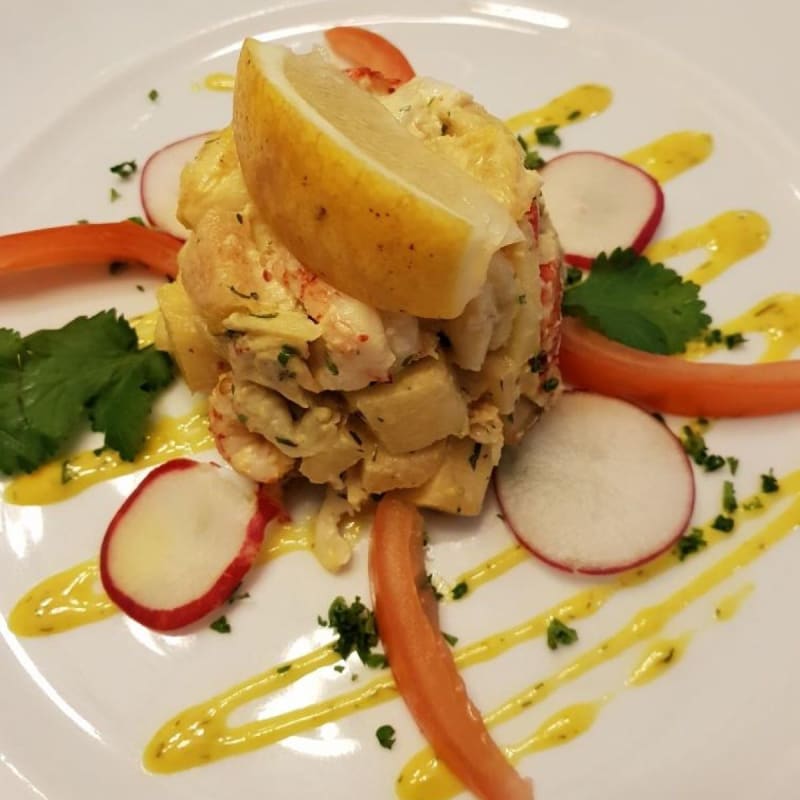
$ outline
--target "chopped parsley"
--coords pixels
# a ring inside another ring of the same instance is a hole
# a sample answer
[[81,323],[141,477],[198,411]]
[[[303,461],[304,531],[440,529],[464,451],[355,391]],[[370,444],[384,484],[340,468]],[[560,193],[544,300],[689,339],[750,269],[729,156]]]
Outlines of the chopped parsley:
[[730,533],[733,529],[735,524],[734,520],[730,516],[722,515],[718,515],[714,520],[711,525],[712,528],[724,533]]
[[534,132],[538,143],[543,146],[560,147],[562,142],[556,132],[559,126],[554,124],[537,127]]
[[774,475],[773,469],[770,469],[768,473],[760,475],[761,485],[761,491],[767,494],[778,492],[780,488],[778,480]]
[[125,180],[129,178],[138,171],[136,160],[131,160],[129,161],[125,161],[110,167],[110,172]]
[[739,459],[735,457],[727,457],[726,459],[731,475],[736,475],[738,469],[739,463]]
[[454,600],[458,600],[465,596],[469,592],[469,588],[468,584],[464,581],[459,581],[453,588],[451,593]]
[[58,330],[42,330],[24,337],[9,328],[0,330],[0,473],[30,472],[57,455],[60,449],[74,438],[88,419],[93,430],[106,434],[104,446],[117,451],[124,460],[132,462],[143,444],[150,411],[157,392],[168,385],[173,377],[172,362],[167,355],[150,347],[138,349],[137,335],[128,322],[114,311],[103,311],[92,317],[79,317]]
[[481,453],[482,447],[482,443],[475,442],[471,453],[468,459],[472,470],[475,471]]
[[544,351],[540,351],[538,354],[530,358],[528,362],[531,371],[537,373],[543,373],[548,364],[548,354]]
[[146,227],[145,222],[141,216],[131,216],[125,219],[128,221],[138,225],[142,227]]
[[68,459],[66,459],[62,462],[61,469],[61,484],[64,485],[70,482],[75,476],[76,469],[71,465]]
[[548,624],[547,633],[547,645],[551,650],[555,650],[560,646],[570,645],[578,640],[578,634],[576,630],[566,625],[557,618],[553,617]]
[[738,346],[745,343],[747,341],[741,333],[737,332],[725,336],[724,339],[725,347],[729,350],[733,349]]
[[228,289],[232,293],[238,297],[248,300],[258,300],[259,296],[257,292],[253,291],[249,293],[242,292],[232,285],[229,285]]
[[458,637],[452,635],[442,631],[442,636],[447,643],[450,647],[454,647],[458,641]]
[[343,659],[347,659],[352,652],[356,652],[363,664],[367,664],[372,648],[377,646],[379,640],[375,618],[373,611],[364,605],[358,596],[350,605],[340,596],[334,599],[328,610],[328,625],[337,632],[338,637],[332,646],[333,651],[340,655]]
[[370,653],[364,662],[367,667],[374,669],[380,669],[388,667],[389,663],[388,659],[384,653]]
[[327,352],[325,358],[325,365],[328,370],[332,375],[337,376],[339,375],[339,368]]
[[742,508],[747,511],[759,510],[763,508],[763,503],[759,497],[756,496],[751,499],[747,501],[742,504]]
[[115,187],[111,187],[109,195],[110,202],[114,202],[121,198],[121,194]]
[[396,740],[396,733],[394,728],[390,725],[382,725],[376,729],[376,737],[380,746],[386,749],[392,749]]
[[340,673],[344,672],[345,668],[345,666],[340,664],[336,664],[333,668],[336,672]]
[[698,552],[708,545],[700,528],[692,528],[689,534],[682,536],[677,542],[674,551],[680,561],[684,560],[690,555]]
[[746,339],[740,332],[736,332],[729,334],[723,334],[722,330],[718,328],[714,328],[709,330],[703,337],[703,341],[707,346],[724,345],[729,351],[740,345],[745,343]]
[[211,623],[209,627],[217,633],[226,634],[231,632],[231,627],[227,620],[226,616],[222,615]]
[[[719,455],[709,453],[705,440],[702,434],[690,426],[686,425],[681,428],[680,440],[686,453],[698,466],[702,466],[706,472],[713,472],[723,467],[727,460],[733,474],[735,470],[730,462],[735,462],[738,469],[738,459],[726,459]],[[705,425],[705,420],[698,419],[697,424],[701,426]]]
[[737,510],[738,506],[738,502],[736,496],[735,489],[732,481],[726,480],[723,485],[722,503],[722,507],[725,512],[731,514]]
[[714,454],[709,454],[706,459],[703,465],[706,472],[712,472],[721,468],[726,464],[726,460],[722,456]]
[[297,349],[287,344],[284,344],[281,349],[277,357],[277,361],[282,367],[286,367],[291,357],[298,355]]
[[546,165],[546,161],[541,157],[537,151],[533,150],[526,153],[523,162],[525,169],[530,170],[537,170]]
[[542,385],[542,389],[546,392],[550,393],[554,391],[559,385],[559,378],[552,376],[544,381]]
[[288,672],[292,668],[292,664],[285,664],[276,668],[276,673],[279,674],[284,674]]
[[609,255],[601,253],[594,261],[586,279],[567,289],[562,306],[565,314],[579,318],[589,327],[616,341],[643,351],[666,355],[683,352],[687,342],[709,326],[710,317],[704,313],[705,303],[699,297],[699,286],[684,280],[674,271],[658,263],[653,263],[633,250],[617,248]]
[[578,109],[575,109],[567,115],[567,120],[572,121],[573,121],[580,117],[582,112]]
[[148,93],[148,98],[151,102],[155,102],[159,99],[159,94],[158,90],[154,89],[151,89]]

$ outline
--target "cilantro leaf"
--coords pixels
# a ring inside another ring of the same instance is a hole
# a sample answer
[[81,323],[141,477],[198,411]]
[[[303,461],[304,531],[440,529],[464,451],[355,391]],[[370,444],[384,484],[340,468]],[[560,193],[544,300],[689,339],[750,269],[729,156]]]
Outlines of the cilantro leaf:
[[42,330],[23,338],[14,331],[0,329],[0,471],[10,474],[19,471],[30,472],[56,453],[79,429],[88,411],[93,429],[106,433],[105,445],[118,451],[124,460],[132,460],[143,442],[146,422],[156,391],[170,383],[172,376],[171,359],[150,347],[139,351],[136,334],[126,320],[111,310],[90,317],[79,317],[58,330]]
[[699,286],[683,280],[677,273],[661,264],[654,263],[630,249],[617,248],[609,255],[602,253],[595,259],[587,279],[567,289],[563,304],[564,313],[578,317],[588,326],[621,343],[644,351],[661,354],[673,354],[684,351],[686,343],[708,327],[712,319],[704,313],[705,303],[699,297]]
[[22,338],[16,331],[0,328],[0,472],[8,474],[20,471],[29,472],[56,452],[56,442],[32,428],[25,418],[21,402],[22,364],[24,349]]

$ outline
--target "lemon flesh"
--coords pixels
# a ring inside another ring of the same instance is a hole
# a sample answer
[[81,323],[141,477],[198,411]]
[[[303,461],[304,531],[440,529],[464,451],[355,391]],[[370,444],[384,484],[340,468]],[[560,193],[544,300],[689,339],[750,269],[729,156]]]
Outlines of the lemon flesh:
[[317,52],[299,56],[284,48],[247,39],[238,63],[234,97],[234,136],[247,189],[261,216],[298,259],[336,288],[382,310],[407,312],[420,317],[455,318],[483,286],[491,256],[500,248],[522,238],[513,217],[478,182],[427,147],[404,128],[382,104],[326,62]]

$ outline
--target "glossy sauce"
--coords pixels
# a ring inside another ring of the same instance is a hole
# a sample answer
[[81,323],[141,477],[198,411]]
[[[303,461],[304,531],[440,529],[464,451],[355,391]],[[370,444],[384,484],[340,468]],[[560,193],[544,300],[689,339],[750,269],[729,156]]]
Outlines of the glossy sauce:
[[696,227],[685,231],[673,237],[656,241],[646,249],[645,253],[652,261],[661,261],[699,249],[706,249],[708,257],[706,261],[686,275],[685,279],[703,285],[722,274],[733,265],[762,248],[766,243],[770,234],[769,222],[757,212],[742,210],[725,212]]
[[109,450],[81,452],[63,460],[47,463],[29,475],[22,475],[12,480],[5,489],[4,501],[20,505],[44,505],[65,500],[84,491],[97,483],[128,474],[182,456],[188,456],[213,447],[213,440],[209,432],[206,403],[197,404],[187,415],[162,418],[154,423],[146,437],[144,447],[133,461],[123,461],[116,452]]
[[723,622],[729,621],[738,613],[746,599],[751,595],[755,588],[752,583],[747,583],[737,590],[725,596],[716,604],[715,613],[715,617],[718,621]]
[[710,134],[696,131],[682,131],[668,134],[642,147],[636,149],[622,156],[622,159],[641,168],[659,182],[664,182],[673,178],[704,161],[710,156],[713,149],[713,140]]
[[[259,747],[336,720],[346,714],[390,700],[397,694],[388,672],[359,688],[295,711],[235,726],[228,725],[229,716],[239,706],[270,694],[276,687],[273,668],[179,714],[162,727],[146,749],[145,766],[157,772],[172,772]],[[580,656],[553,675],[528,687],[485,717],[489,727],[507,721],[552,694],[556,689],[661,631],[670,619],[791,532],[800,519],[800,496],[787,510],[731,553],[662,602],[639,612],[629,623],[602,644]],[[553,616],[569,622],[594,615],[614,593],[646,581],[654,575],[681,564],[673,553],[667,553],[648,565],[622,574],[616,581],[591,587],[515,626],[458,649],[453,656],[460,669],[496,658],[519,644],[544,635]],[[414,787],[430,785],[431,776],[419,766],[435,760],[430,749],[414,758],[413,770],[405,769],[397,786],[401,797],[430,800],[438,796]],[[764,513],[788,493],[800,493],[800,471],[781,478],[781,492],[759,496],[763,506],[755,512],[736,511],[734,517],[755,516]],[[335,655],[325,646],[303,657],[325,666],[336,662]],[[703,530],[709,547],[730,536],[713,530],[708,523]],[[284,674],[285,686],[309,671],[304,668]],[[294,663],[306,664],[303,658]]]
[[611,89],[603,85],[585,84],[576,87],[555,98],[540,108],[518,114],[506,120],[506,124],[514,133],[523,134],[538,127],[550,125],[563,126],[587,120],[603,112],[611,103],[613,96]]
[[[790,358],[795,350],[800,346],[800,295],[787,293],[779,293],[763,299],[742,314],[723,323],[719,327],[723,335],[736,333],[749,334],[763,334],[765,349],[757,361],[764,362],[782,361]],[[724,342],[708,344],[701,340],[690,343],[687,349],[686,358],[700,358],[713,351],[726,348]]]
[[659,640],[648,646],[647,650],[637,665],[632,671],[626,683],[630,686],[636,686],[648,683],[661,676],[679,662],[684,654],[691,638],[690,634],[685,634],[677,639]]
[[[28,637],[57,634],[77,627],[98,622],[118,612],[117,608],[107,596],[100,585],[98,560],[93,558],[45,579],[35,586],[18,601],[9,617],[9,628],[15,635]],[[311,524],[282,524],[268,528],[263,546],[256,563],[262,564],[292,552],[313,549]]]
[[202,83],[202,88],[212,91],[223,92],[233,92],[235,80],[235,75],[223,72],[214,72],[205,76]]

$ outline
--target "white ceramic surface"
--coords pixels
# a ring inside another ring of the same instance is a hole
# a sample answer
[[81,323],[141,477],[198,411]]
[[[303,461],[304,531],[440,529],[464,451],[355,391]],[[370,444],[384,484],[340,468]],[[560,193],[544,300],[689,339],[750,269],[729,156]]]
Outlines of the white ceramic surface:
[[[317,42],[321,28],[344,21],[371,25],[401,46],[417,69],[467,88],[500,117],[535,106],[575,84],[590,81],[608,84],[616,93],[612,107],[596,120],[564,130],[565,147],[624,152],[670,131],[689,128],[712,132],[717,146],[709,161],[666,185],[667,213],[659,235],[669,235],[733,207],[763,212],[773,228],[768,246],[704,289],[711,313],[722,320],[774,290],[798,291],[796,232],[800,218],[800,117],[789,88],[800,62],[793,38],[800,16],[787,2],[762,2],[746,14],[715,2],[616,3],[411,0],[401,5],[384,2],[286,2],[268,9],[255,2],[110,4],[90,1],[4,7],[0,38],[4,146],[0,152],[0,233],[81,219],[113,219],[140,212],[132,186],[113,207],[108,201],[109,164],[145,156],[167,141],[226,123],[231,97],[192,89],[209,71],[232,69],[241,37],[260,34],[297,47]],[[424,743],[399,700],[251,754],[169,777],[148,775],[139,764],[143,747],[158,726],[177,710],[326,640],[315,620],[336,594],[368,596],[363,545],[345,577],[324,574],[308,554],[289,555],[252,576],[251,599],[231,611],[232,635],[221,636],[203,628],[186,636],[157,636],[120,617],[49,639],[15,639],[0,616],[0,796],[5,800],[115,797],[120,800],[267,796],[271,798],[390,798],[399,768]],[[642,688],[622,689],[642,646],[585,676],[496,733],[501,741],[514,741],[568,704],[614,694],[591,731],[568,745],[527,757],[520,769],[535,778],[539,800],[796,798],[800,781],[800,691],[795,677],[800,651],[795,629],[799,595],[793,566],[800,558],[797,534],[671,621],[666,634],[695,633],[685,658],[663,678]],[[111,512],[136,481],[126,477],[42,510],[0,505],[0,614],[6,616],[24,590],[43,577],[94,554]],[[464,676],[479,706],[490,709],[520,687],[549,674],[719,558],[725,547],[701,554],[678,569],[614,598],[599,614],[579,624],[580,644],[552,654],[540,639],[521,646],[495,662],[471,668]],[[28,331],[113,305],[130,314],[152,307],[155,281],[142,273],[95,281],[88,276],[76,282],[34,276],[14,283],[0,279],[0,323]],[[466,642],[524,619],[591,582],[555,573],[531,560],[487,587],[443,609],[443,628]],[[800,417],[719,423],[709,438],[715,450],[740,457],[739,493],[755,489],[758,474],[773,466],[778,475],[800,466]],[[482,519],[462,523],[431,516],[431,567],[448,579],[510,542],[490,503]],[[349,687],[349,677],[332,673],[302,682],[254,711],[267,714]],[[721,597],[751,581],[756,589],[732,622],[715,625],[712,610]],[[718,509],[721,477],[700,475],[697,520],[704,520]],[[373,731],[384,722],[397,728],[397,745],[389,752],[377,746]],[[731,546],[758,528],[752,523],[739,528]],[[157,105],[146,99],[151,87],[161,92]]]

